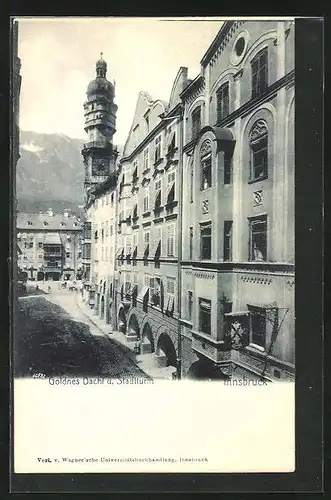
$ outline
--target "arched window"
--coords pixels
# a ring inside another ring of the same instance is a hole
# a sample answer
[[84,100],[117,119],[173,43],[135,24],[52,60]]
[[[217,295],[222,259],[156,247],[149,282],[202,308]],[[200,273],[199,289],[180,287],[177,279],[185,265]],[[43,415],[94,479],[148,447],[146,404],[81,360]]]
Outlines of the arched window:
[[229,82],[226,82],[218,89],[216,93],[217,103],[217,122],[219,122],[223,119],[229,115]]
[[266,123],[262,120],[258,120],[253,126],[251,130],[249,135],[250,155],[250,181],[262,180],[268,177],[268,131]]
[[203,143],[200,150],[200,159],[201,173],[200,180],[201,178],[200,187],[200,191],[210,188],[212,184],[212,146],[210,141],[206,139]]
[[267,47],[256,54],[251,63],[252,75],[252,98],[256,97],[262,93],[266,92],[268,84],[268,52]]
[[191,116],[192,123],[192,127],[191,132],[192,140],[197,138],[201,129],[201,106],[199,106],[194,109]]

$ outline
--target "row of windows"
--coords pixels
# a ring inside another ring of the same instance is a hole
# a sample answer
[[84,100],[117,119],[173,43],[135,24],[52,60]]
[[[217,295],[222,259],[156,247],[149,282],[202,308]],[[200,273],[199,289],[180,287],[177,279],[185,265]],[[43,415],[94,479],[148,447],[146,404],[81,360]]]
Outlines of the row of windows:
[[114,204],[114,193],[110,193],[105,195],[100,198],[95,200],[94,203],[95,208],[98,208],[103,207],[110,204],[112,207]]
[[[166,204],[172,203],[175,199],[176,185],[175,186],[176,175],[175,171],[173,171],[168,173],[167,178],[168,183],[167,186],[166,196],[163,199],[162,194],[162,179],[155,181],[154,201],[154,205],[151,205],[150,200],[150,190],[149,186],[144,189],[143,204],[143,212],[146,213],[152,209],[156,209],[162,206],[164,202]],[[134,216],[137,216],[137,203],[134,204],[134,209],[136,209]]]
[[[163,152],[162,135],[157,135],[154,140],[154,154],[153,161],[154,159],[154,164],[161,160]],[[146,147],[143,152],[143,173],[149,169],[149,147]],[[168,154],[176,148],[176,136],[174,132],[171,136],[171,140],[169,141],[167,149]],[[138,177],[138,163],[137,159],[134,163],[134,170],[133,177]]]
[[[72,258],[72,254],[70,252],[66,252],[66,258],[68,259]],[[44,258],[44,254],[38,254],[38,259],[40,260]],[[77,259],[80,259],[82,255],[82,252],[78,252],[77,255]]]
[[[151,249],[155,252],[159,249],[161,253],[163,238],[162,239],[163,232],[165,233],[166,247],[166,255],[169,257],[174,257],[176,252],[176,224],[172,223],[165,226],[160,225],[153,227],[153,242],[151,239],[151,231],[148,229],[144,230],[143,235],[143,246],[144,250],[143,254],[147,257],[151,254]],[[134,231],[132,235],[123,236],[120,241],[121,251],[123,251],[123,255],[137,254],[138,240],[138,231]]]
[[[249,218],[249,261],[267,261],[267,216],[259,216],[261,217]],[[210,260],[212,257],[212,222],[200,224],[200,260]],[[223,238],[223,261],[232,261],[232,235],[233,221],[226,220],[228,221],[224,221]],[[189,259],[193,260],[193,246],[194,236],[193,227],[189,227]]]
[[[100,234],[102,242],[103,242],[105,237],[112,236],[114,233],[114,225],[109,223],[108,221],[101,223],[101,230]],[[97,239],[99,235],[98,230],[96,224],[94,233],[95,239]]]
[[[268,130],[266,124],[263,120],[258,120],[252,127],[249,134],[249,145],[250,151],[249,170],[249,181],[255,181],[264,179],[268,177]],[[202,191],[212,187],[212,155],[210,152],[209,154],[201,158],[200,169],[200,190]],[[232,155],[228,153],[225,153],[224,158],[224,176],[223,180],[224,184],[230,184],[232,181]],[[193,163],[191,169],[191,201],[193,201]]]
[[175,301],[176,277],[166,277],[152,276],[148,274],[143,274],[142,288],[138,283],[138,273],[125,272],[122,277],[123,285],[122,283],[124,293],[128,295],[133,292],[133,287],[136,287],[138,293],[144,295],[148,290],[149,294],[149,302],[156,306],[161,306],[161,297],[167,301],[167,309],[169,309],[169,299],[172,299],[172,309]]
[[[65,222],[61,221],[60,224],[61,227],[65,227],[68,225]],[[43,221],[43,226],[45,227],[49,226],[49,222],[47,221]],[[33,222],[31,221],[27,221],[26,224],[28,226],[33,226]],[[78,227],[78,222],[73,222],[73,226],[76,227]]]
[[[150,185],[146,186],[143,191],[143,213],[147,213],[154,209],[156,210],[164,204],[169,204],[175,201],[176,185],[176,171],[174,170],[169,171],[165,179],[158,179],[154,183],[154,199],[151,203]],[[134,219],[138,217],[138,197],[133,195],[130,200],[126,199],[123,200],[119,213],[119,223],[129,218],[130,216]],[[163,180],[167,181],[166,192],[163,191]]]
[[[144,231],[143,236],[143,255],[145,259],[153,255],[154,257],[157,251],[161,254],[162,242],[162,226],[154,228],[153,246],[151,249],[150,231]],[[118,257],[125,257],[130,256],[134,261],[134,257],[138,254],[138,234],[136,231],[132,236],[130,235],[121,238]],[[174,257],[176,252],[175,242],[176,232],[176,227],[174,223],[166,227],[166,257]],[[108,246],[104,247],[101,247],[101,249],[95,248],[95,257],[98,261],[99,250],[101,250],[100,256],[102,261],[106,261],[113,255],[113,247],[109,247],[109,255],[108,252]]]
[[[17,232],[17,237],[18,241],[29,239],[30,241],[34,241],[35,237],[37,239],[43,239],[45,235],[43,234],[45,233],[34,233],[36,234],[31,233],[27,234],[28,233],[23,233],[23,234],[19,232],[18,234]],[[72,240],[72,236],[68,235],[66,237],[67,241],[71,241]],[[37,243],[40,244],[44,244],[41,242]]]
[[[163,150],[162,139],[162,135],[157,135],[154,140],[154,164],[157,164],[162,158]],[[143,173],[149,170],[150,164],[149,165],[150,157],[150,147],[148,146],[143,150],[142,167],[142,171]],[[174,151],[176,147],[176,134],[173,132],[170,137],[168,144],[167,150],[167,154],[168,154]],[[139,174],[139,163],[136,158],[133,163],[132,183],[134,183],[137,181]],[[127,178],[127,173],[123,171],[122,184],[130,182]]]
[[[266,47],[258,53],[251,62],[251,76],[252,98],[254,98],[266,92],[268,84],[268,51]],[[218,122],[226,118],[230,113],[229,102],[229,82],[225,82],[216,92],[216,102],[217,122]],[[198,135],[201,129],[201,105],[192,111],[191,118],[191,139],[195,139]]]
[[[265,349],[266,345],[266,309],[262,307],[247,305],[249,312],[249,342]],[[198,297],[198,309],[199,331],[207,335],[211,335],[212,331],[211,325],[212,311],[212,305],[211,300]],[[187,309],[186,313],[188,321],[192,321],[193,307],[193,291],[187,291]]]
[[[267,216],[262,216],[249,219],[249,261],[267,261]],[[176,250],[176,224],[173,223],[163,227],[162,225],[155,226],[153,230],[153,248],[154,252],[162,248],[162,239],[163,233],[165,230],[166,246],[166,256],[171,257],[175,256]],[[200,232],[199,236],[200,240],[200,260],[211,260],[212,256],[212,222],[206,223],[201,223],[199,227]],[[223,230],[223,261],[232,261],[232,243],[233,221],[225,220]],[[138,238],[138,230],[129,235],[120,239],[123,255],[129,255],[135,251],[137,254]],[[151,253],[151,231],[147,228],[143,233],[144,256],[148,257]],[[193,260],[193,246],[194,236],[193,227],[189,227],[189,259]]]

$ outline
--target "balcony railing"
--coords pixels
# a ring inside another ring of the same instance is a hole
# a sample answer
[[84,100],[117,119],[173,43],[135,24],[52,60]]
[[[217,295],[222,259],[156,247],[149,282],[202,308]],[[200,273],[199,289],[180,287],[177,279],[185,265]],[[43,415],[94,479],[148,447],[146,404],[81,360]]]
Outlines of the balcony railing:
[[115,146],[109,142],[101,141],[91,141],[84,144],[83,151],[87,149],[96,147],[97,148],[108,148],[115,152],[117,152],[117,150],[116,146]]

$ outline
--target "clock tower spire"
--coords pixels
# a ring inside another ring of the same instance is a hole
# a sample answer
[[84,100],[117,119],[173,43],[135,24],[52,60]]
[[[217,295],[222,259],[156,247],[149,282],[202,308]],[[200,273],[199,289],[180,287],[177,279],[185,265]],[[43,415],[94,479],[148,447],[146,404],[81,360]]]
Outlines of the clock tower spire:
[[115,92],[114,85],[106,79],[107,69],[107,63],[103,58],[103,54],[101,51],[100,58],[96,63],[96,78],[89,83],[86,94],[87,98],[84,104],[85,129],[88,139],[83,148],[82,153],[84,159],[85,169],[85,190],[87,195],[91,187],[104,181],[115,171],[116,160],[118,153],[116,148],[113,144],[113,136],[116,131],[116,114],[118,107],[114,102]]

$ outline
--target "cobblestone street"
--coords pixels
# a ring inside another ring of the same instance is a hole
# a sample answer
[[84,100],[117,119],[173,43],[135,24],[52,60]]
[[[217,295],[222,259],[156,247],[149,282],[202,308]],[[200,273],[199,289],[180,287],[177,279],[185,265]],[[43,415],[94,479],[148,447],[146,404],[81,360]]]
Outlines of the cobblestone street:
[[21,297],[19,302],[17,322],[15,330],[15,347],[14,370],[16,377],[30,377],[40,373],[46,376],[104,376],[118,378],[128,378],[132,377],[149,378],[134,362],[125,352],[92,323],[77,305],[77,298],[75,293],[61,290],[56,290],[49,294]]

